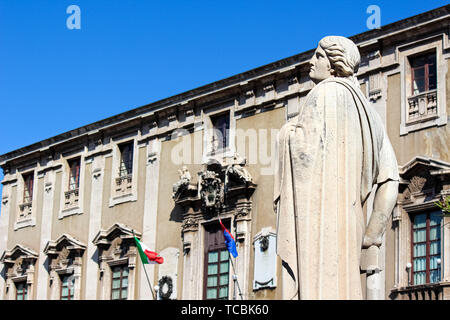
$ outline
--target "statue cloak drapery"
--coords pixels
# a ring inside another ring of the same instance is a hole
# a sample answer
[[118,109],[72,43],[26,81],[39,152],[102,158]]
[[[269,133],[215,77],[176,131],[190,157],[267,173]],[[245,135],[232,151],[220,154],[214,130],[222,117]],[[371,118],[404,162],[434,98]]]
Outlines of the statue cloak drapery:
[[[363,206],[369,196],[374,184],[380,184],[388,180],[399,180],[396,158],[381,120],[357,86],[348,79],[331,77],[317,84],[309,93],[296,118],[283,126],[278,137],[274,193],[274,199],[277,209],[277,253],[282,260],[284,266],[290,268],[291,276],[283,271],[283,299],[363,299],[360,276],[360,261],[361,247],[365,229]],[[300,297],[296,296],[299,284]]]

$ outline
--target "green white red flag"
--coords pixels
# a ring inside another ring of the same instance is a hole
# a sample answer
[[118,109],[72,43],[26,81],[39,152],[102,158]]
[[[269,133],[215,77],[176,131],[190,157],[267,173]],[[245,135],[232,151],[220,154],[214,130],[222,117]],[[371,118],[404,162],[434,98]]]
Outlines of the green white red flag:
[[140,256],[143,263],[144,264],[162,264],[164,261],[163,257],[159,256],[158,253],[151,251],[145,244],[140,241],[135,237],[134,236],[139,253]]

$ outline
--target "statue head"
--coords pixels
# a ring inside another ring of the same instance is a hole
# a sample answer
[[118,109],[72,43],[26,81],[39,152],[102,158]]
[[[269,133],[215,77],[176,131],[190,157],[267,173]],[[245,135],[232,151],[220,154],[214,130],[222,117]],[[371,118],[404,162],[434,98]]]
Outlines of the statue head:
[[321,39],[317,48],[313,56],[310,61],[310,71],[309,76],[314,83],[318,83],[323,80],[331,76],[350,78],[354,79],[354,76],[358,70],[360,62],[360,56],[358,48],[350,39],[340,36],[328,36]]

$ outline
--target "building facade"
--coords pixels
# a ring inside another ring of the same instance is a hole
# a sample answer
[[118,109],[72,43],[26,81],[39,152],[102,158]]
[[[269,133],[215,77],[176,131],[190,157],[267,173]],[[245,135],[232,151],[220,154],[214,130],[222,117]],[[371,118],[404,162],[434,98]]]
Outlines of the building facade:
[[[154,299],[196,299],[281,299],[281,262],[275,253],[276,219],[272,204],[275,142],[278,131],[287,120],[293,119],[313,84],[308,77],[308,63],[314,49],[129,111],[73,130],[0,156],[0,165],[4,173],[0,223],[0,299]],[[380,299],[450,299],[450,221],[434,203],[450,195],[450,132],[449,29],[450,5],[350,37],[360,48],[361,64],[357,75],[362,90],[383,120],[398,160],[401,178],[398,201],[388,225],[379,257],[380,270],[376,287]],[[165,258],[162,265],[145,265],[150,282],[159,289],[151,292],[134,240],[134,235]],[[219,219],[233,234],[237,244],[238,257],[231,260],[224,244]],[[367,289],[366,274],[362,267],[361,284]]]

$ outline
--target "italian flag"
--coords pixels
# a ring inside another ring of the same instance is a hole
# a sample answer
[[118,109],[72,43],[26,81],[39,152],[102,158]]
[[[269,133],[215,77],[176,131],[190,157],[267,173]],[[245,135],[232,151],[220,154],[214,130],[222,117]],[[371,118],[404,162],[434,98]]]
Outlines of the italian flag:
[[149,250],[149,249],[145,244],[141,242],[135,237],[134,236],[139,253],[140,256],[143,263],[144,264],[162,264],[164,261],[163,257],[158,256],[158,253]]

